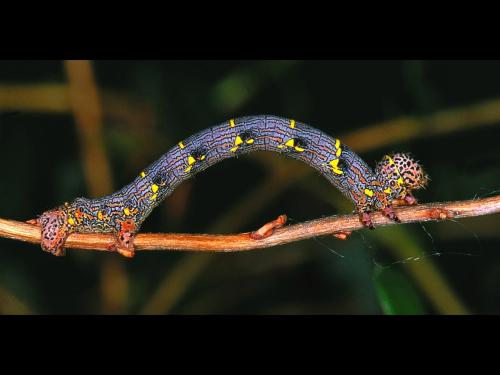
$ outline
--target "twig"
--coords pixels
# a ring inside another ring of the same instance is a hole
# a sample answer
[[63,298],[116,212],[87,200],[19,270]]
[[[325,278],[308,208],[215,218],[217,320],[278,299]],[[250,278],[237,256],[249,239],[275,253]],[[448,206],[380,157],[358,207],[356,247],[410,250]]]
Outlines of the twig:
[[[336,233],[352,232],[363,228],[360,223],[357,215],[351,214],[323,218],[276,229],[274,233],[268,237],[258,240],[252,239],[250,232],[230,235],[184,234],[154,234],[148,233],[138,234],[134,243],[137,250],[185,250],[205,252],[232,252],[266,248],[319,236],[332,235]],[[424,221],[452,219],[485,215],[500,212],[500,196],[473,200],[439,203],[422,204],[414,206],[396,208],[396,212],[402,223],[420,222]],[[3,219],[0,219],[0,237],[20,240],[33,243],[40,243],[40,230],[36,225]],[[70,234],[66,242],[66,248],[107,251],[108,244],[114,242],[111,234]],[[372,217],[375,226],[383,226],[396,224],[379,213],[374,213]]]

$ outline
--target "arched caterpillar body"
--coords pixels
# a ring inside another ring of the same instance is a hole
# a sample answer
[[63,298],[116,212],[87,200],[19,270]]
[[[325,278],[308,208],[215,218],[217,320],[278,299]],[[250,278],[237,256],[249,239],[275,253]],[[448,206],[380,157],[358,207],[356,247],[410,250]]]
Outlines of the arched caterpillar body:
[[339,140],[328,135],[319,130],[300,122],[275,116],[265,115],[233,119],[202,131],[180,142],[141,172],[134,181],[111,195],[95,199],[77,198],[73,202],[43,213],[38,219],[42,233],[42,249],[56,255],[64,255],[64,243],[69,233],[116,233],[115,249],[125,256],[134,255],[133,239],[143,222],[155,207],[175,189],[180,183],[221,160],[257,150],[274,151],[301,160],[317,170],[354,203],[364,225],[372,227],[369,211],[379,210],[393,220],[397,220],[391,205],[392,200],[404,199],[410,204],[416,203],[410,190],[422,187],[427,183],[427,177],[420,165],[405,154],[386,155],[374,171],[355,153]]

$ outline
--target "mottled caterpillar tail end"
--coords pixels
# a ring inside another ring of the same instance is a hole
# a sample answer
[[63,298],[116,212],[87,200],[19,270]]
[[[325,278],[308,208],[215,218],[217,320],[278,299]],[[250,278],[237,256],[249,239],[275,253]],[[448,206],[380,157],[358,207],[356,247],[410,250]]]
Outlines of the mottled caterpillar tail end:
[[56,256],[65,256],[64,244],[70,232],[67,220],[69,219],[67,213],[64,209],[58,208],[56,209],[44,212],[38,219],[38,222],[41,228],[41,246],[44,251],[49,252]]

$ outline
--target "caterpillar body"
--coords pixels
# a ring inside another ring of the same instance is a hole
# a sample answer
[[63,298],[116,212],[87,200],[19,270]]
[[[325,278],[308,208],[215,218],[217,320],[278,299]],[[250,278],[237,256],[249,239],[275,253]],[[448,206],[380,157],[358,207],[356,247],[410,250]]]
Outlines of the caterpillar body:
[[428,180],[427,176],[420,165],[406,154],[386,155],[374,170],[337,138],[332,137],[319,130],[298,121],[269,115],[232,119],[202,131],[180,142],[141,172],[134,181],[111,195],[95,199],[77,198],[72,202],[43,213],[38,219],[42,235],[41,248],[55,255],[64,255],[64,243],[69,233],[115,233],[114,248],[124,256],[134,256],[133,240],[141,225],[155,207],[173,191],[180,183],[221,160],[258,150],[278,152],[302,161],[316,169],[347,197],[353,201],[360,216],[360,220],[365,226],[373,228],[369,212],[378,210],[391,219],[398,220],[391,205],[394,200],[404,200],[409,204],[417,203],[410,191],[425,186]]

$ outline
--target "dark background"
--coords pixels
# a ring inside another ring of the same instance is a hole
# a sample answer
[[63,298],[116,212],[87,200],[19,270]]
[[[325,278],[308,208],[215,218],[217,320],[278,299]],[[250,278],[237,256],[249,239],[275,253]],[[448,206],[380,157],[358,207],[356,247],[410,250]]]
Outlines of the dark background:
[[[112,174],[105,183],[115,190],[133,180],[139,171],[181,140],[205,128],[234,117],[256,114],[275,114],[305,122],[332,135],[355,140],[349,144],[372,166],[388,151],[408,151],[421,161],[432,180],[427,190],[415,193],[421,202],[460,200],[497,195],[500,188],[500,127],[500,61],[92,61],[92,68],[102,113],[100,139]],[[102,252],[69,250],[66,257],[57,258],[41,251],[39,246],[0,238],[0,312],[6,314],[37,313],[90,313],[263,314],[498,313],[500,309],[499,214],[447,222],[404,225],[354,233],[347,242],[325,237],[268,249],[236,254],[201,254],[174,252],[139,252],[133,260]],[[67,92],[72,84],[64,61],[2,61],[0,65],[0,217],[18,220],[30,219],[44,211],[79,196],[91,196],[91,187],[84,171],[82,134]],[[224,161],[182,185],[156,209],[142,227],[147,232],[231,233],[252,230],[285,212],[293,223],[353,210],[352,206],[314,170],[303,171],[302,163],[275,154],[261,153]],[[380,134],[367,142],[355,137],[371,126]]]

